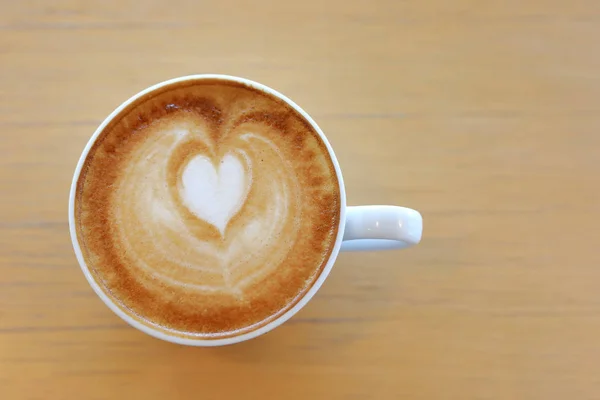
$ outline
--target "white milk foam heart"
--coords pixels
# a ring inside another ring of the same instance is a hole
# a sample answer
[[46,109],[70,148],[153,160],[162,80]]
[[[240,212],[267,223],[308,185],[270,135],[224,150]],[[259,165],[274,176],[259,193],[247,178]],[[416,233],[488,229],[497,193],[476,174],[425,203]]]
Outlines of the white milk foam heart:
[[245,161],[248,166],[247,170],[236,156],[228,152],[216,167],[209,158],[201,155],[196,156],[187,164],[182,175],[182,185],[180,191],[183,202],[197,217],[215,226],[223,236],[228,223],[240,210],[246,200],[252,181],[252,172],[249,159],[245,156]]

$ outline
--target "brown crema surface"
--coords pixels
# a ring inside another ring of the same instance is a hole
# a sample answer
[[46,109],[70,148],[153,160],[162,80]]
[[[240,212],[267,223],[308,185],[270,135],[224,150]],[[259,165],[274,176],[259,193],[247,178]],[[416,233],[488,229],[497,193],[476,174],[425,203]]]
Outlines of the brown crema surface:
[[77,238],[92,276],[104,292],[124,311],[146,325],[183,337],[220,338],[246,333],[266,324],[291,308],[310,288],[326,264],[335,243],[340,219],[340,197],[338,181],[332,161],[318,134],[300,114],[280,99],[240,83],[213,79],[182,82],[163,87],[136,100],[118,115],[102,132],[89,152],[78,181],[75,205]]

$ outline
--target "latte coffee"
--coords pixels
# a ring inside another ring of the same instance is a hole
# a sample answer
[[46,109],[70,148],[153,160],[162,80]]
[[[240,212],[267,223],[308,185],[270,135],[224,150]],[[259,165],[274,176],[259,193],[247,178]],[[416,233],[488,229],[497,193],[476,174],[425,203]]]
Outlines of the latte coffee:
[[146,93],[129,104],[105,126],[89,150],[76,185],[74,211],[76,237],[85,262],[95,283],[124,312],[140,323],[178,337],[204,339],[232,337],[258,329],[292,308],[310,289],[325,266],[335,245],[340,222],[341,194],[335,167],[325,144],[313,126],[294,108],[278,97],[240,82],[214,78],[175,82]]

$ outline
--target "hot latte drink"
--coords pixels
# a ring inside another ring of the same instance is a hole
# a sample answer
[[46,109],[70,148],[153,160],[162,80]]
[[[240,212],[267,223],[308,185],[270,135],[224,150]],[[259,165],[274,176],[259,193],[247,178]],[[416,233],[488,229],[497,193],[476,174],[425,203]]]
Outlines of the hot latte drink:
[[217,79],[199,79],[169,84],[146,94],[129,105],[104,128],[90,150],[78,180],[75,201],[75,223],[78,243],[93,278],[105,294],[125,312],[141,323],[167,333],[190,338],[224,338],[252,331],[273,320],[294,306],[312,286],[327,262],[336,241],[340,216],[340,190],[333,163],[325,145],[313,127],[292,107],[277,97],[239,82]]

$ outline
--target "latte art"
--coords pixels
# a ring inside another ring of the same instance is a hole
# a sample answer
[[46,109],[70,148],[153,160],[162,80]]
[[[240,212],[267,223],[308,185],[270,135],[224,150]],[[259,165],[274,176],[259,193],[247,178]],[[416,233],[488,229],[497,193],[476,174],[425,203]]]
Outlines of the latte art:
[[78,238],[95,280],[124,309],[142,322],[183,336],[224,337],[255,329],[289,309],[310,287],[325,264],[335,242],[339,220],[339,190],[334,169],[326,149],[318,135],[298,113],[280,100],[245,86],[222,81],[204,81],[197,84],[170,88],[137,101],[105,130],[90,153],[78,185],[77,206]]
[[[165,119],[145,133],[147,145],[140,145],[131,153],[127,168],[115,183],[113,206],[119,241],[133,262],[129,267],[142,269],[140,276],[147,277],[146,285],[165,282],[201,292],[221,291],[243,297],[245,288],[261,279],[280,263],[289,250],[289,245],[295,241],[299,219],[297,200],[299,183],[286,161],[271,141],[244,129],[223,137],[220,145],[222,157],[209,136],[205,134],[202,120],[194,121],[190,115],[177,115]],[[147,243],[152,243],[153,251],[147,252]],[[285,241],[279,241],[280,235],[285,235]]]

